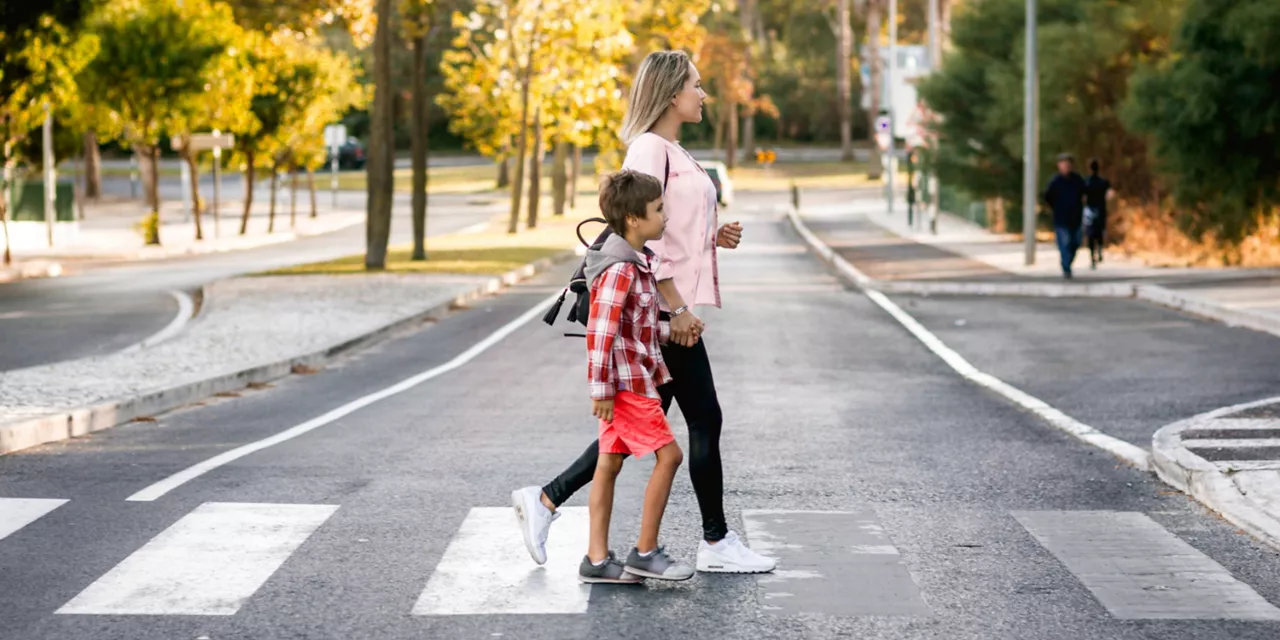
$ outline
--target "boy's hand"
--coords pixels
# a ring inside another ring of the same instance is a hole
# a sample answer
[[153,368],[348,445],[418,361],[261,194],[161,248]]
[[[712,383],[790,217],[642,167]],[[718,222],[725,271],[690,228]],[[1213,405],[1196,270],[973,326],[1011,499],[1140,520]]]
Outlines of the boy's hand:
[[721,248],[730,249],[735,249],[740,245],[742,234],[742,225],[738,222],[733,222],[721,226],[717,235],[717,246]]
[[613,418],[614,399],[607,399],[601,400],[597,399],[593,401],[593,415],[597,418],[605,422],[611,422]]

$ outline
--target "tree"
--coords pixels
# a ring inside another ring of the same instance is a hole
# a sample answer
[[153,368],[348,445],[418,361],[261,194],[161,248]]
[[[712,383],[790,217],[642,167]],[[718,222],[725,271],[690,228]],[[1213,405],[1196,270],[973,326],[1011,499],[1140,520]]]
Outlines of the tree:
[[837,0],[838,5],[835,24],[837,43],[836,51],[837,89],[839,102],[841,149],[841,159],[847,162],[853,160],[852,132],[852,92],[850,76],[852,63],[852,31],[850,7],[850,0]]
[[[1139,192],[1151,179],[1142,138],[1125,129],[1117,113],[1128,92],[1128,80],[1135,65],[1146,57],[1159,54],[1176,8],[1161,0],[1144,0],[1123,4],[1100,0],[1043,0],[1038,11],[1040,48],[1055,55],[1041,57],[1040,87],[1054,87],[1041,102],[1041,157],[1037,159],[1042,176],[1052,171],[1052,157],[1067,150],[1079,157],[1097,156],[1112,171],[1114,182],[1127,191]],[[939,143],[935,159],[938,178],[945,184],[956,185],[976,197],[1003,201],[1006,228],[1021,228],[1024,56],[1023,51],[1025,4],[1020,0],[986,0],[957,13],[953,29],[954,48],[941,69],[920,84],[920,96],[939,117],[933,126]]]
[[[883,86],[881,57],[880,52],[881,24],[881,13],[883,0],[864,0],[866,9],[866,54],[868,58],[870,87],[864,87],[864,91],[869,91],[867,117],[868,139],[873,139],[875,134],[875,121],[879,117],[881,109],[880,99]],[[872,178],[878,178],[880,174],[880,164],[872,161],[870,173]]]
[[[147,161],[150,171],[147,187],[153,207],[152,218],[157,230],[159,213],[158,170],[160,132],[167,129],[176,114],[174,108],[203,91],[208,69],[229,46],[228,35],[217,27],[231,20],[227,6],[204,0],[122,0],[106,6],[93,20],[92,28],[99,38],[101,50],[86,70],[84,84],[88,98],[103,108],[111,118],[119,122],[125,140]],[[147,241],[159,244],[158,232]]]
[[0,134],[3,146],[3,178],[0,182],[0,225],[4,234],[3,264],[11,264],[11,255],[8,224],[8,196],[17,159],[16,150],[45,117],[45,106],[69,105],[75,102],[78,89],[75,77],[97,53],[98,43],[95,36],[88,34],[73,35],[55,16],[59,16],[74,24],[80,21],[80,3],[55,3],[54,10],[46,14],[27,13],[30,7],[19,8],[12,17],[13,31],[0,32],[0,48],[6,56],[0,68]]
[[428,117],[430,102],[427,83],[427,67],[428,49],[434,33],[439,30],[436,24],[436,4],[430,0],[404,0],[400,11],[404,19],[404,39],[409,43],[413,55],[411,85],[412,96],[411,101],[412,208],[413,244],[412,260],[420,261],[427,259],[425,243],[428,196],[428,162],[429,156]]
[[1280,84],[1280,5],[1268,0],[1191,0],[1176,33],[1169,56],[1146,64],[1137,74],[1126,110],[1126,119],[1135,129],[1150,136],[1153,154],[1179,209],[1177,224],[1195,238],[1210,236],[1230,246],[1258,230],[1260,223],[1280,206],[1280,99],[1275,90]]
[[391,44],[394,37],[393,10],[392,0],[376,0],[376,33],[374,43],[374,101],[367,164],[367,239],[365,265],[367,270],[384,270],[390,233],[394,183],[394,141],[392,99]]

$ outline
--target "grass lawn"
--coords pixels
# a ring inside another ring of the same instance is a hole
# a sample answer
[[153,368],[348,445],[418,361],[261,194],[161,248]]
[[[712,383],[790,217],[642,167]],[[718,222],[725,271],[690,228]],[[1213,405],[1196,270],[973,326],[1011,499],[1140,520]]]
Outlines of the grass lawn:
[[866,186],[873,183],[866,178],[870,165],[866,163],[834,162],[813,162],[779,163],[770,168],[764,168],[754,165],[740,166],[730,171],[735,191],[789,190],[793,183],[802,188],[833,188]]
[[[392,246],[388,252],[387,273],[445,273],[479,275],[499,275],[543,258],[551,257],[572,249],[579,244],[574,230],[578,222],[595,212],[580,206],[578,212],[557,218],[546,215],[535,230],[523,229],[515,235],[506,233],[506,221],[495,217],[488,229],[480,233],[453,234],[427,239],[428,261],[414,261],[410,260],[412,246]],[[332,275],[365,273],[363,253],[330,261],[307,264],[271,271],[260,275]],[[584,233],[596,234],[599,227],[584,228]]]

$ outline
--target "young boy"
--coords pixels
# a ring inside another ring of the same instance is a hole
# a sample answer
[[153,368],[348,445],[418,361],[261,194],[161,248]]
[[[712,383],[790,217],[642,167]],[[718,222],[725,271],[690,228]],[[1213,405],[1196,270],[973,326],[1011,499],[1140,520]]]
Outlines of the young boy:
[[[663,237],[666,221],[662,206],[663,185],[654,177],[634,171],[622,171],[607,178],[600,190],[600,207],[613,232],[601,248],[587,253],[585,273],[591,284],[587,333],[588,369],[594,416],[600,419],[599,458],[589,495],[590,535],[589,550],[580,567],[580,580],[587,583],[639,583],[642,579],[683,580],[693,577],[694,568],[670,558],[658,544],[658,533],[674,477],[683,457],[664,415],[657,388],[671,379],[659,350],[665,333],[659,325],[657,284],[651,263],[657,260],[644,243]],[[640,537],[624,563],[609,549],[608,538],[616,478],[627,455],[643,456],[654,451],[657,461],[645,492]]]

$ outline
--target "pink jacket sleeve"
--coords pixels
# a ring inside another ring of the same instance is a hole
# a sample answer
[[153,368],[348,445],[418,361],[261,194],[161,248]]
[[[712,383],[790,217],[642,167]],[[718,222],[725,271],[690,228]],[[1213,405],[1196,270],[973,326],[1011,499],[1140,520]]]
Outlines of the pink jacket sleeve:
[[[655,134],[645,134],[634,140],[629,148],[622,168],[638,171],[655,177],[665,185],[669,183],[667,173],[669,165],[668,150],[664,141]],[[645,245],[656,253],[659,260],[654,272],[656,280],[660,282],[674,278],[674,266],[688,259],[690,249],[681,243],[688,240],[669,233],[663,239],[650,241]],[[671,213],[669,201],[664,208]]]

